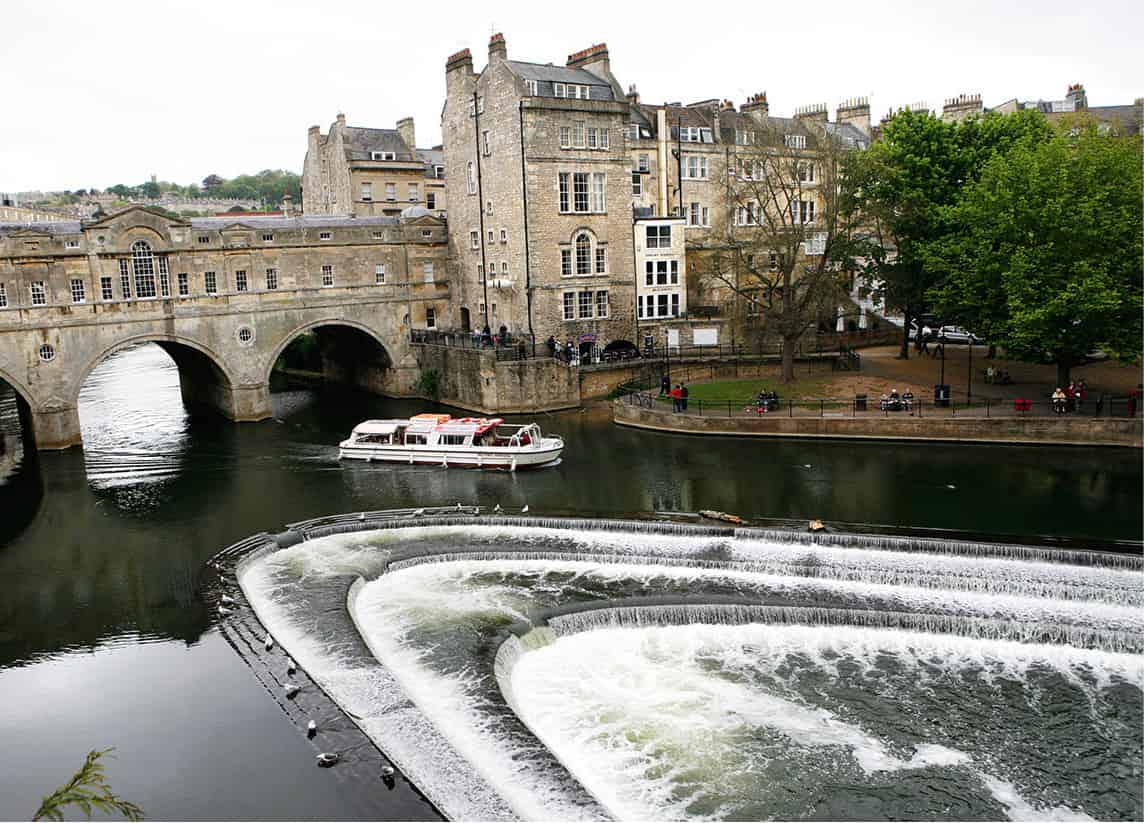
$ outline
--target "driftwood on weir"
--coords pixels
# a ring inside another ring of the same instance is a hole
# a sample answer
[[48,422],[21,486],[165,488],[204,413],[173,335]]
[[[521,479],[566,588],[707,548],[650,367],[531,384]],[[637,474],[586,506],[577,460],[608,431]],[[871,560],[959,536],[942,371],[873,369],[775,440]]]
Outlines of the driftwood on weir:
[[720,520],[736,524],[743,524],[744,520],[739,516],[719,511],[707,510],[700,510],[699,515],[707,519]]

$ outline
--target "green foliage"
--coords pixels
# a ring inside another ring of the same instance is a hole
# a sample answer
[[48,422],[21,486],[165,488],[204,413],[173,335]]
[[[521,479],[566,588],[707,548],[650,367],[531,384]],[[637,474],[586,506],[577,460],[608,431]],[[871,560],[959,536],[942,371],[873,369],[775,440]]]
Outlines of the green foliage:
[[430,369],[420,373],[415,386],[416,392],[435,401],[440,398],[441,391],[440,380],[440,375],[438,371],[434,369]]
[[1076,136],[1060,134],[1048,140],[1020,139],[1005,153],[995,153],[984,165],[979,179],[966,187],[958,201],[945,209],[945,219],[959,231],[930,239],[923,248],[927,268],[936,274],[938,284],[931,291],[939,310],[1001,345],[1018,358],[1037,361],[1047,358],[1058,364],[1060,381],[1067,379],[1068,369],[1098,347],[1128,360],[1140,354],[1142,333],[1142,251],[1144,181],[1141,172],[1139,139],[1101,136],[1092,128]]
[[193,183],[185,186],[167,181],[154,182],[150,181],[134,186],[119,184],[109,187],[106,191],[124,199],[144,197],[154,199],[165,193],[191,199],[207,197],[256,200],[268,208],[280,207],[284,193],[288,192],[298,203],[301,198],[300,176],[289,171],[267,169],[252,175],[241,175],[231,180],[226,180],[216,175],[210,175],[202,180],[202,186]]
[[93,809],[108,814],[117,813],[130,820],[143,820],[143,810],[137,805],[116,796],[106,781],[102,759],[114,749],[103,750],[94,750],[89,752],[82,767],[68,782],[43,798],[41,805],[32,817],[33,821],[44,820],[62,821],[65,807],[78,806],[90,818]]

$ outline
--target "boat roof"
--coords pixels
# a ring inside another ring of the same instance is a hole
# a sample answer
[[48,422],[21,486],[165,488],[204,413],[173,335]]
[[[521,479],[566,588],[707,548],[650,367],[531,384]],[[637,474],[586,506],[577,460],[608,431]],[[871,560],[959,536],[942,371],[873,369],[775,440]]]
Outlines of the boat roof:
[[438,432],[449,434],[482,434],[504,422],[502,418],[461,418],[447,421],[440,424],[435,427]]
[[407,421],[401,420],[366,420],[354,427],[353,432],[359,434],[391,434],[395,432],[399,425],[403,425]]

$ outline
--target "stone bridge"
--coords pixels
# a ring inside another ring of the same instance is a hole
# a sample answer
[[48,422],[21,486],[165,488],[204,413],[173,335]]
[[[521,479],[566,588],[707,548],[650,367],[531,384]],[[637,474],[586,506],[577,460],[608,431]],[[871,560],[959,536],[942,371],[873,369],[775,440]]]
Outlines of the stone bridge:
[[[185,402],[210,408],[235,421],[258,421],[272,416],[268,380],[278,357],[301,333],[316,333],[325,378],[389,395],[411,395],[419,371],[408,341],[413,325],[447,320],[449,292],[442,221],[429,219],[406,228],[404,218],[372,218],[342,223],[332,217],[310,227],[301,217],[255,225],[258,219],[171,221],[148,212],[115,227],[96,223],[27,228],[0,234],[0,285],[7,284],[0,310],[0,377],[18,392],[38,448],[58,449],[80,444],[79,393],[91,370],[117,350],[151,341],[161,346],[177,364]],[[286,248],[274,240],[318,229],[326,245],[297,238]],[[182,248],[188,243],[219,246],[215,253]],[[138,267],[140,240],[147,249],[146,266]],[[399,232],[407,228],[416,239],[412,250]],[[51,253],[79,244],[79,254]],[[333,223],[346,235],[339,244]]]

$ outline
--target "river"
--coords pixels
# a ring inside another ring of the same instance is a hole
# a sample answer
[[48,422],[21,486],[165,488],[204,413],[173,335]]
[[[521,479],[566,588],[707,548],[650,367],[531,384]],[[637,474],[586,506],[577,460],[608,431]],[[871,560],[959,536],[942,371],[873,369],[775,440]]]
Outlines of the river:
[[[568,447],[558,467],[520,474],[338,463],[336,443],[363,418],[402,416],[424,409],[426,404],[330,390],[294,389],[275,394],[275,421],[241,425],[189,415],[181,403],[175,366],[157,346],[149,345],[115,354],[93,372],[80,397],[85,448],[37,454],[8,435],[0,459],[0,609],[0,818],[30,816],[43,795],[72,775],[89,749],[116,747],[107,774],[117,793],[142,805],[151,819],[354,819],[378,814],[367,790],[314,765],[314,752],[227,644],[195,589],[204,562],[219,549],[247,535],[326,513],[452,503],[530,507],[531,513],[623,516],[719,509],[750,518],[815,519],[877,529],[919,529],[962,536],[986,535],[1102,546],[1141,538],[1144,488],[1139,454],[1136,450],[825,442],[772,442],[662,435],[612,426],[605,407],[538,417],[542,428],[564,435]],[[388,807],[394,820],[425,816],[428,808],[412,793],[398,789]]]

